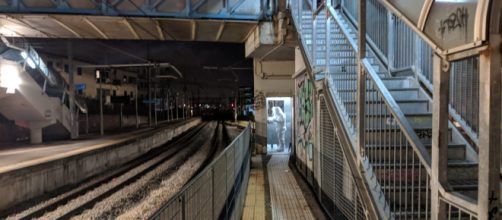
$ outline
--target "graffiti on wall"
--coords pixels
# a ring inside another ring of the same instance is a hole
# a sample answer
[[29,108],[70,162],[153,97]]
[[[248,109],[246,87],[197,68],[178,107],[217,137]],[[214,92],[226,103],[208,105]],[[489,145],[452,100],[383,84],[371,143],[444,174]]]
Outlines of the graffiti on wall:
[[304,74],[303,76],[299,76],[296,80],[296,96],[295,100],[296,104],[295,112],[296,116],[295,118],[296,130],[296,150],[299,158],[304,158],[309,161],[304,161],[307,165],[307,166],[311,167],[311,162],[313,158],[313,152],[315,140],[315,136],[314,134],[315,130],[314,121],[314,88],[313,81],[309,79],[308,75]]

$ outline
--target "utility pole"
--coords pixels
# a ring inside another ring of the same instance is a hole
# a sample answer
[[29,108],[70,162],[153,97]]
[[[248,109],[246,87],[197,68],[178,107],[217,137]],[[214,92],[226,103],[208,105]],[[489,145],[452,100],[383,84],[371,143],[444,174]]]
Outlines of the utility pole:
[[69,99],[70,121],[70,133],[71,139],[74,139],[78,137],[76,126],[78,126],[78,123],[76,123],[75,110],[75,96],[74,75],[73,54],[72,42],[69,40],[67,41],[68,63],[69,85]]
[[99,87],[99,94],[100,118],[100,135],[103,136],[104,134],[104,130],[103,113],[103,97],[102,80],[102,76],[99,70],[96,70],[96,75],[98,79]]
[[[135,93],[135,107],[136,123],[136,128],[139,128],[139,123],[138,106],[138,82],[136,82]],[[139,77],[137,77],[137,78],[139,82]]]
[[176,92],[175,103],[176,116],[176,120],[180,119],[179,118],[179,110],[178,112],[179,108],[178,110],[179,106],[179,102],[178,100],[179,94],[180,93]]
[[157,125],[157,85],[158,84],[154,83],[154,108],[153,106],[154,114],[154,121],[155,119],[154,123],[156,127]]
[[148,74],[147,78],[148,82],[148,123],[150,128],[152,125],[152,121],[151,106],[152,108],[151,103],[152,99],[151,94],[151,71],[149,66],[148,69]]

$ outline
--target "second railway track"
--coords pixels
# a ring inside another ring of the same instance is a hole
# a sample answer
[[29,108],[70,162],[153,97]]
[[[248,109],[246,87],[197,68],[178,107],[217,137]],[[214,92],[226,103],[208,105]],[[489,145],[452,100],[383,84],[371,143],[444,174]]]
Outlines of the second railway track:
[[[151,150],[144,155],[118,168],[84,182],[70,190],[66,190],[45,200],[39,201],[32,201],[30,207],[24,207],[4,218],[11,219],[68,219],[72,218],[81,219],[108,219],[115,218],[135,206],[147,197],[149,193],[158,188],[167,177],[181,174],[176,174],[176,170],[203,148],[206,152],[198,153],[205,156],[204,161],[208,161],[224,143],[224,126],[220,127],[217,122],[204,122],[172,141],[158,148]],[[197,162],[199,167],[190,173],[182,174],[192,176],[207,163]]]

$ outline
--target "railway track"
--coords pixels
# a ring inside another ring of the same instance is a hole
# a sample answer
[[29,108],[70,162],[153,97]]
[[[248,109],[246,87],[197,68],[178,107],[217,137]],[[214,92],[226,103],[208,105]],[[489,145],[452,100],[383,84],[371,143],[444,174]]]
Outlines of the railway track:
[[[131,210],[146,199],[150,193],[156,190],[169,178],[181,176],[182,180],[184,175],[188,176],[186,181],[182,181],[177,185],[183,184],[207,163],[221,147],[227,138],[223,135],[225,128],[216,122],[205,122],[186,132],[167,144],[148,152],[144,155],[122,166],[97,177],[92,178],[69,190],[64,191],[45,200],[29,203],[33,205],[0,218],[13,219],[109,219],[122,215],[126,210]],[[191,173],[178,174],[177,172],[193,155],[205,156],[204,162],[191,162],[199,166]]]

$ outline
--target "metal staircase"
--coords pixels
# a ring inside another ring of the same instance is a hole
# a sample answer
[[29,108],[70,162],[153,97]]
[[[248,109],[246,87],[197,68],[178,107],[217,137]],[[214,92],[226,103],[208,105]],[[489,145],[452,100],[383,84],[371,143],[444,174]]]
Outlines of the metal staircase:
[[[64,137],[68,137],[72,128],[72,122],[68,96],[68,84],[50,66],[46,66],[42,59],[38,55],[35,50],[22,40],[18,39],[16,43],[10,43],[5,37],[1,43],[2,52],[1,55],[1,66],[8,65],[18,70],[11,72],[3,72],[0,74],[11,75],[19,79],[19,84],[14,92],[9,92],[4,88],[0,88],[0,113],[9,119],[14,121],[18,126],[25,127],[30,129],[32,143],[40,143],[43,136]],[[80,111],[86,112],[85,107],[76,101],[76,112]]]
[[[362,104],[364,110],[363,129],[357,128],[361,123],[358,119],[358,77],[358,48],[357,29],[344,7],[328,7],[324,10],[325,5],[316,6],[316,2],[300,0],[290,5],[291,10],[299,35],[301,47],[317,79],[322,75],[324,79],[325,98],[331,98],[333,111],[330,115],[332,122],[337,115],[341,120],[334,126],[339,134],[345,134],[349,140],[353,151],[361,156],[356,158],[355,164],[361,164],[359,169],[352,167],[352,172],[362,172],[368,188],[360,188],[359,193],[363,190],[369,190],[376,215],[381,219],[430,219],[432,214],[431,187],[432,179],[431,158],[433,131],[433,100],[412,71],[393,75],[381,54],[371,41],[366,47],[367,55],[362,61],[362,67],[366,73],[363,93],[365,100]],[[475,151],[453,122],[448,122],[447,181],[438,187],[442,194],[439,203],[446,205],[447,209],[442,215],[457,219],[477,219],[474,209],[478,193],[478,163]],[[332,148],[332,141],[325,140],[322,136],[327,133],[321,130],[321,157]],[[336,207],[345,207],[348,203],[332,194],[333,202]],[[320,195],[334,191],[330,188],[337,186],[322,185]],[[320,179],[325,182],[332,178],[339,178],[327,174]],[[330,216],[337,216],[336,209],[328,208]],[[354,213],[350,214],[342,211],[345,216],[357,215],[358,209],[354,208]],[[326,113],[321,112],[321,117],[325,117]],[[330,134],[327,139],[337,135]],[[322,100],[321,106],[327,105]],[[330,206],[323,202],[324,207]],[[360,141],[363,136],[364,142]]]

